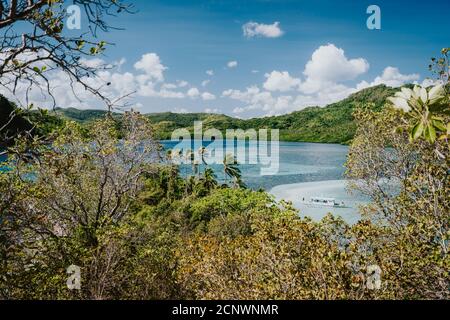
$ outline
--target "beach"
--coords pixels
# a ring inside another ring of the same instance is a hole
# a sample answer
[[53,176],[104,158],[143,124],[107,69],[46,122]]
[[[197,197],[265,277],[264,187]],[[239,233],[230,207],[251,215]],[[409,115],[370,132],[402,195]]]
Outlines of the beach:
[[[365,203],[365,199],[361,196],[350,194],[347,190],[347,184],[345,180],[326,180],[328,181],[309,182],[290,184],[279,185],[271,189],[269,193],[273,195],[277,201],[283,200],[292,202],[293,206],[300,211],[301,216],[307,216],[316,221],[321,220],[328,213],[332,213],[337,216],[341,216],[347,223],[354,224],[361,218],[358,212],[358,206]],[[320,197],[333,198],[339,203],[344,202],[344,207],[325,207],[307,204],[311,197]]]

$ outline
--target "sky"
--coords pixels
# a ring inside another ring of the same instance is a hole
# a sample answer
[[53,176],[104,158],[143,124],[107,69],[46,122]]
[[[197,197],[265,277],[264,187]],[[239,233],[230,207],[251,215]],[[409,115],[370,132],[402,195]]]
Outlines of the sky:
[[[340,100],[361,89],[382,83],[393,87],[412,82],[427,85],[429,58],[438,56],[441,49],[450,46],[450,1],[360,0],[356,1],[304,0],[163,0],[130,0],[134,5],[134,14],[120,16],[109,20],[110,24],[124,28],[100,35],[104,39],[115,44],[102,56],[85,62],[91,64],[114,63],[115,69],[100,74],[98,81],[111,82],[107,94],[113,97],[134,92],[128,103],[142,112],[214,112],[244,118],[284,114],[310,106],[322,106]],[[54,92],[60,107],[102,108],[102,104],[85,94],[81,94],[81,102],[69,94],[62,75],[54,75]],[[381,15],[381,29],[368,30],[366,22],[370,15],[366,11],[369,5],[378,5]],[[35,94],[36,104],[46,106],[46,99]]]

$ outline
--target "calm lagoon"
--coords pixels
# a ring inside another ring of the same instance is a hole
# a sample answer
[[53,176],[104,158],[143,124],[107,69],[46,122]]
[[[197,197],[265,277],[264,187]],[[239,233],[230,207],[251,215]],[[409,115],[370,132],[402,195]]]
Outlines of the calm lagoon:
[[[343,145],[331,144],[284,142],[280,142],[279,156],[280,155],[279,171],[276,175],[260,176],[260,165],[254,165],[244,164],[240,165],[244,181],[249,188],[256,189],[264,189],[273,195],[278,200],[283,200],[291,201],[296,208],[300,210],[301,216],[308,216],[316,220],[320,220],[329,212],[340,216],[349,223],[354,223],[361,217],[358,213],[358,205],[366,203],[366,199],[360,195],[348,192],[344,178],[345,164],[348,152],[348,147]],[[335,198],[339,203],[344,202],[345,208],[313,206],[304,203],[312,197],[320,197]],[[219,179],[223,180],[222,166],[218,165],[211,165]],[[173,149],[178,143],[173,141],[162,141],[163,146],[167,149]],[[181,174],[192,174],[190,166],[181,166]],[[203,144],[207,147],[207,143]]]

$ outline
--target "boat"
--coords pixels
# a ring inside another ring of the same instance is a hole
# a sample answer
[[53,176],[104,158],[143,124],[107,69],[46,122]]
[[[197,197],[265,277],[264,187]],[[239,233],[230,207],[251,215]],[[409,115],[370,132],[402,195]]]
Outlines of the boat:
[[311,197],[309,201],[307,202],[304,201],[304,197],[303,200],[303,202],[310,205],[320,206],[331,207],[345,207],[345,206],[344,202],[340,202],[335,199],[335,198],[315,197]]

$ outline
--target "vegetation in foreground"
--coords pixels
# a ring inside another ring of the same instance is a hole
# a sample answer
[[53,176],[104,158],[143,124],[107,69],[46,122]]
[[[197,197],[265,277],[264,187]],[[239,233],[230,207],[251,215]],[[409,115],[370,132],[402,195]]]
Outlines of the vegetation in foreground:
[[[182,180],[175,164],[160,154],[157,143],[149,143],[142,150],[142,141],[152,141],[152,127],[147,118],[133,112],[124,114],[119,124],[112,116],[96,121],[90,131],[73,122],[67,122],[65,127],[52,133],[52,145],[40,143],[39,139],[18,139],[10,154],[6,170],[0,173],[0,297],[4,299],[448,299],[450,261],[448,251],[450,213],[448,170],[449,165],[448,96],[443,87],[432,92],[425,90],[426,99],[418,101],[416,93],[425,93],[417,87],[406,102],[424,114],[431,110],[440,121],[429,123],[418,135],[415,115],[410,110],[359,108],[355,115],[359,127],[348,158],[348,177],[354,181],[354,187],[371,197],[372,203],[363,209],[364,218],[353,226],[331,215],[319,222],[300,217],[290,203],[276,203],[268,194],[244,189],[238,183],[219,185],[210,169]],[[71,264],[81,267],[81,290],[67,290],[67,269]],[[370,286],[371,273],[379,267],[381,271],[380,289]],[[397,187],[393,193],[387,180],[393,181]]]
[[[347,165],[349,178],[353,179],[355,187],[371,197],[372,203],[363,209],[364,219],[351,226],[330,215],[320,222],[300,218],[289,203],[277,203],[266,193],[246,190],[239,181],[239,172],[233,162],[224,161],[233,184],[219,185],[210,169],[185,179],[180,178],[177,166],[159,154],[158,144],[152,141],[166,131],[162,125],[156,133],[147,118],[131,112],[114,119],[110,112],[86,128],[69,121],[64,123],[45,112],[24,115],[25,121],[20,120],[15,111],[1,117],[0,138],[9,160],[0,167],[0,299],[393,299],[449,299],[450,260],[448,256],[449,233],[449,99],[448,86],[437,86],[430,90],[418,87],[397,93],[391,101],[395,109],[385,108],[379,112],[376,104],[343,112],[340,108],[310,109],[300,114],[298,122],[290,116],[257,120],[261,126],[276,127],[279,119],[288,128],[297,129],[299,123],[307,128],[285,138],[345,143],[356,129]],[[0,16],[0,28],[5,36],[1,46],[5,58],[0,62],[0,84],[14,92],[21,80],[29,84],[25,91],[36,85],[51,91],[45,73],[57,69],[68,75],[72,85],[80,85],[106,103],[110,111],[122,98],[104,96],[97,86],[92,87],[86,81],[108,66],[90,67],[80,62],[103,52],[108,45],[97,38],[96,30],[106,31],[110,29],[105,19],[111,13],[129,12],[130,6],[118,0],[95,0],[79,3],[88,18],[87,34],[64,33],[67,14],[63,0],[40,0],[30,7],[28,0],[0,1],[8,14]],[[443,57],[433,61],[432,68],[445,85],[449,81],[448,48],[442,50]],[[81,290],[69,290],[67,268],[72,265],[81,267]],[[47,53],[26,61],[20,55],[39,51]],[[30,27],[21,33],[8,32],[23,23]],[[352,111],[357,125],[339,127],[352,119]],[[217,118],[217,123],[232,128],[232,124]]]

